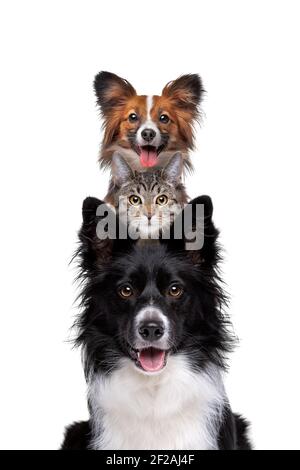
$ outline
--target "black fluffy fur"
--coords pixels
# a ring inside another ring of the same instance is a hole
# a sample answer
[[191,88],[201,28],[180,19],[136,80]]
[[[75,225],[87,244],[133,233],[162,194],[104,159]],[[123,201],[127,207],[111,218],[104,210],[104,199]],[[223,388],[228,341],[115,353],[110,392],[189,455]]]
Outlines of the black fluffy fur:
[[[125,356],[131,358],[128,346],[132,340],[132,319],[134,312],[141,308],[150,296],[169,318],[172,326],[172,353],[183,352],[189,357],[194,371],[201,372],[210,362],[224,369],[226,365],[226,357],[233,345],[233,339],[230,333],[230,323],[223,310],[226,299],[222,289],[218,268],[220,253],[217,241],[218,232],[212,221],[212,204],[209,196],[203,196],[190,202],[190,205],[204,204],[204,245],[199,251],[186,251],[184,238],[142,243],[125,240],[99,240],[96,235],[96,226],[100,219],[96,214],[96,208],[104,202],[88,197],[83,204],[83,223],[79,234],[80,244],[77,256],[80,268],[80,277],[83,282],[81,297],[82,312],[77,323],[78,331],[77,344],[83,348],[85,361],[84,365],[86,375],[97,372],[104,374],[110,374],[118,364],[118,360]],[[219,430],[218,444],[220,449],[250,449],[250,444],[247,438],[247,423],[240,416],[233,414],[228,406]],[[74,424],[67,429],[62,449],[87,449],[89,444],[90,428],[89,422]],[[178,279],[185,289],[182,298],[175,300],[163,294],[172,279]],[[121,299],[117,292],[117,287],[129,281],[137,294],[128,300]]]

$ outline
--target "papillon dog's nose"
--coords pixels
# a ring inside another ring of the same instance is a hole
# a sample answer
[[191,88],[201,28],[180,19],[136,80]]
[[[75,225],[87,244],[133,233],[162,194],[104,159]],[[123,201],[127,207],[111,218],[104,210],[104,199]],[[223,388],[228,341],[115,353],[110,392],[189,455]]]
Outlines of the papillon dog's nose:
[[158,340],[163,336],[164,332],[164,325],[160,322],[156,322],[150,321],[152,322],[145,322],[140,325],[138,329],[140,336],[145,340],[152,342]]
[[152,129],[148,128],[145,128],[141,133],[142,138],[146,141],[150,143],[154,138],[156,136],[156,132]]

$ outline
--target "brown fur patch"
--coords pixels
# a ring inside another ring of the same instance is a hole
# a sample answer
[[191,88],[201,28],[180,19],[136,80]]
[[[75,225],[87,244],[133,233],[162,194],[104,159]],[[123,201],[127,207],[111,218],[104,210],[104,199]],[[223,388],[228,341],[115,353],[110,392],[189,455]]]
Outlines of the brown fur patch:
[[[117,137],[124,143],[127,142],[128,144],[127,138],[128,134],[132,132],[134,134],[141,125],[146,119],[147,115],[147,107],[146,105],[147,97],[144,95],[137,96],[130,98],[119,112],[119,125]],[[129,115],[134,112],[138,117],[137,121],[133,123],[129,121]]]
[[[189,108],[185,109],[178,106],[176,100],[171,96],[157,96],[153,97],[153,103],[154,105],[151,111],[151,117],[162,133],[168,133],[170,137],[170,149],[174,150],[189,149],[193,149],[193,124],[194,114]],[[159,121],[159,116],[166,113],[171,120],[165,124]]]

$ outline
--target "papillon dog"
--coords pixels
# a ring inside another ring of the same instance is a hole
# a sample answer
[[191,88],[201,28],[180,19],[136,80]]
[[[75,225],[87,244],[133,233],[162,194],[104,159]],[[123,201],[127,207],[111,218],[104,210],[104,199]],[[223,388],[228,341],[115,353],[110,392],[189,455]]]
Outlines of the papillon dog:
[[94,87],[104,126],[104,135],[99,156],[101,167],[111,167],[112,155],[117,151],[125,158],[133,170],[143,171],[152,167],[164,167],[175,152],[181,152],[186,169],[192,167],[188,152],[194,148],[194,137],[193,128],[200,115],[200,110],[199,106],[204,92],[201,78],[196,74],[189,74],[181,76],[175,80],[170,82],[163,88],[161,96],[138,95],[132,85],[126,80],[112,73],[103,71],[95,77]]

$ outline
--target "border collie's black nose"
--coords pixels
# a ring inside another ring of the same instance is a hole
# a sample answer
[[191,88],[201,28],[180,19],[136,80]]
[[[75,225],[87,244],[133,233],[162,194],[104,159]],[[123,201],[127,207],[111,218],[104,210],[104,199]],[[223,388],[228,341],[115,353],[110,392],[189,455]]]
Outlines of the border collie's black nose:
[[141,132],[142,137],[145,141],[150,142],[153,140],[156,135],[156,133],[153,129],[147,128]]
[[144,340],[151,341],[155,341],[159,339],[163,336],[164,332],[164,327],[162,323],[151,321],[153,322],[146,322],[140,325],[138,329],[140,335]]

